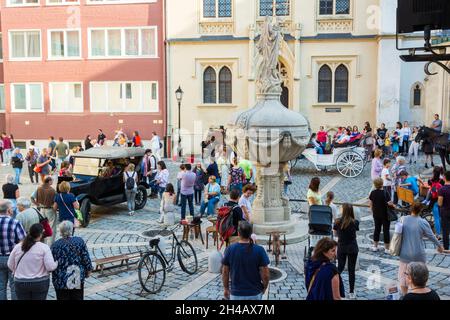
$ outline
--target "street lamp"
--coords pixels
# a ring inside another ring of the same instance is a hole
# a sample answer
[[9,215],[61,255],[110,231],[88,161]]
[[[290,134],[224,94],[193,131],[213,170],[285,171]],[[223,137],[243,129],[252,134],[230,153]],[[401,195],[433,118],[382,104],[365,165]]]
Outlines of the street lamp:
[[175,92],[176,98],[178,102],[178,137],[179,135],[178,142],[178,155],[181,159],[182,154],[181,143],[181,131],[180,133],[181,127],[181,118],[180,113],[181,107],[181,103],[183,96],[184,93],[180,86],[179,86],[177,90]]

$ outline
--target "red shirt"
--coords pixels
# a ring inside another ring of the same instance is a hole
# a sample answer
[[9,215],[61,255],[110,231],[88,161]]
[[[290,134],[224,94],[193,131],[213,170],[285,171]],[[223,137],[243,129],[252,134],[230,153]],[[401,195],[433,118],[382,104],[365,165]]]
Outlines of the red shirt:
[[327,141],[327,132],[325,131],[318,131],[317,136],[317,141],[320,143],[326,143]]
[[5,137],[1,140],[3,141],[3,149],[10,149],[12,148],[11,139],[9,137]]
[[134,145],[137,147],[141,146],[141,138],[140,136],[136,136],[132,139],[134,139]]

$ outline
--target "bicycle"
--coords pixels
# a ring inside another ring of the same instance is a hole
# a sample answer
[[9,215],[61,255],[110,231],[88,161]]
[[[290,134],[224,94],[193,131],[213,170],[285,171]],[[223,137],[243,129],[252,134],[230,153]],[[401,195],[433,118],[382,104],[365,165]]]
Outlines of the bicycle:
[[158,235],[163,235],[165,230],[170,233],[165,235],[172,235],[172,245],[170,257],[167,259],[164,253],[159,246],[160,239],[150,239],[149,244],[151,249],[141,257],[138,266],[138,273],[139,281],[143,290],[150,293],[158,293],[162,288],[164,284],[166,276],[166,271],[170,272],[173,268],[176,256],[183,271],[190,275],[194,274],[198,268],[198,263],[195,251],[191,244],[186,240],[179,241],[174,231],[181,226],[179,225],[168,231],[167,227],[161,230]]

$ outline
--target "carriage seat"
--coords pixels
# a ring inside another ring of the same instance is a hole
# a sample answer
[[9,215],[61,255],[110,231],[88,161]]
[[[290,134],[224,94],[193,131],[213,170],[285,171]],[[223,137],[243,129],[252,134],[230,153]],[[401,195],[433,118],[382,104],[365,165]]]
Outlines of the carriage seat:
[[353,138],[348,142],[343,144],[334,144],[333,147],[336,148],[356,147],[361,144],[362,137],[357,136]]

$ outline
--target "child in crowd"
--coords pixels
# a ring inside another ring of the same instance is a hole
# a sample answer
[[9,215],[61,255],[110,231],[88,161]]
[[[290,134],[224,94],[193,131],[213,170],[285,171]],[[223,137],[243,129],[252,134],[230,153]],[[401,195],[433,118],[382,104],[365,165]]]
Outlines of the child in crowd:
[[325,204],[331,208],[332,209],[333,219],[333,223],[338,217],[339,219],[339,211],[337,205],[336,205],[333,203],[334,199],[334,192],[330,191],[328,191],[326,195],[326,197]]
[[383,161],[383,168],[381,173],[381,177],[383,181],[383,187],[384,191],[388,194],[391,199],[392,199],[392,194],[391,196],[392,188],[392,177],[390,173],[391,161],[390,159],[386,158]]
[[391,140],[392,152],[394,153],[399,152],[399,136],[397,131],[394,131]]
[[392,155],[391,142],[390,136],[388,132],[386,132],[385,137],[384,145],[383,148],[383,152],[387,158],[391,158]]
[[186,171],[185,166],[184,164],[181,164],[179,168],[180,168],[180,170],[177,174],[177,178],[176,176],[177,182],[177,190],[176,201],[176,205],[182,206],[181,205],[180,201],[181,187],[181,180],[183,176],[183,175]]

